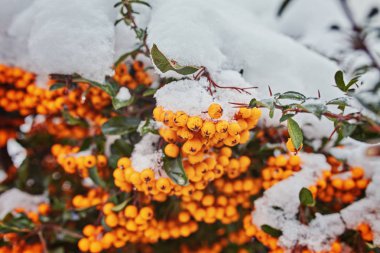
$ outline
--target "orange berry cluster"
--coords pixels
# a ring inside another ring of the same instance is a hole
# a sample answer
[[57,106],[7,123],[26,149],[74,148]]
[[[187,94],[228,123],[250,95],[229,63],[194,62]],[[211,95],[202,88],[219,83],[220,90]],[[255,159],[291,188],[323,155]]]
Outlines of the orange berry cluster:
[[88,208],[93,206],[100,207],[100,205],[104,203],[108,200],[109,194],[105,192],[100,188],[94,188],[89,190],[86,194],[87,195],[79,195],[79,194],[73,197],[72,202],[73,207],[82,209],[83,208]]
[[176,184],[170,179],[156,174],[152,169],[147,168],[140,172],[136,171],[132,168],[130,159],[125,157],[118,160],[118,165],[113,174],[115,181],[115,185],[127,192],[131,191],[133,186],[139,191],[143,192],[147,195],[155,196],[156,200],[164,201],[168,195],[184,196],[188,196],[195,190],[202,190],[206,188],[209,182],[221,177],[225,174],[230,178],[236,178],[243,173],[247,171],[251,162],[249,158],[245,156],[242,156],[238,159],[232,157],[232,150],[228,147],[224,147],[217,153],[213,152],[203,155],[204,154],[198,155],[199,160],[191,159],[185,160],[183,163],[185,172],[189,179],[190,184],[186,186],[181,186]]
[[[31,238],[31,240],[26,241],[25,239],[20,237],[17,233],[4,233],[0,234],[0,239],[6,243],[6,245],[0,247],[0,253],[43,253],[43,247],[41,243],[38,239]],[[37,208],[37,212],[29,211],[24,210],[26,209],[21,208],[17,208],[12,211],[18,213],[24,213],[33,223],[37,225],[41,223],[40,220],[40,216],[45,216],[49,213],[51,208],[49,204],[45,203],[40,203]]]
[[166,127],[160,128],[159,133],[167,143],[172,144],[168,150],[164,150],[166,155],[170,157],[176,157],[180,148],[174,148],[175,143],[183,143],[181,149],[184,156],[195,156],[200,153],[202,153],[209,148],[214,147],[220,147],[224,145],[229,146],[234,146],[238,144],[246,143],[249,139],[250,135],[249,130],[255,127],[261,115],[261,110],[254,108],[241,108],[235,116],[234,121],[229,122],[225,120],[217,120],[221,115],[222,109],[219,104],[211,104],[208,111],[211,120],[202,119],[200,116],[191,116],[181,111],[176,112],[166,111],[161,107],[156,107],[153,112],[153,116],[156,121],[164,123]]
[[237,204],[242,205],[243,208],[247,209],[251,208],[253,202],[251,201],[250,197],[255,195],[260,192],[262,186],[261,179],[249,177],[241,178],[230,180],[232,179],[227,179],[223,178],[219,179],[214,182],[214,185],[218,192],[228,197],[232,201],[236,200]]
[[152,84],[152,80],[149,74],[145,71],[144,66],[144,64],[140,61],[134,61],[130,69],[128,69],[128,66],[124,63],[119,64],[115,69],[115,73],[113,78],[120,84],[124,86],[126,86],[130,89],[134,89],[138,87],[139,83],[145,86],[149,86]]
[[357,229],[361,236],[364,241],[371,242],[373,241],[373,233],[370,226],[368,224],[362,223],[357,228]]
[[200,248],[194,249],[191,248],[187,245],[182,245],[180,253],[220,253],[223,249],[225,247],[228,245],[228,241],[227,238],[224,238],[219,241],[214,243],[211,245],[201,246]]
[[[278,239],[266,233],[260,229],[255,226],[252,222],[252,215],[250,214],[246,216],[245,216],[243,220],[243,226],[246,233],[249,237],[254,237],[270,250],[269,253],[282,253],[286,252],[286,250],[278,245]],[[330,251],[326,251],[316,252],[305,248],[300,251],[302,253],[341,253],[342,251],[342,245],[340,242],[336,241],[332,243]]]
[[363,192],[366,188],[369,183],[368,179],[364,178],[364,170],[359,167],[351,167],[348,171],[339,173],[339,172],[332,173],[331,171],[324,171],[322,178],[320,178],[315,186],[311,186],[310,189],[315,195],[317,199],[323,202],[334,202],[335,209],[338,210],[342,208],[343,206],[354,202],[357,198],[361,196]]
[[269,157],[267,161],[267,166],[263,168],[261,173],[262,175],[263,182],[262,184],[264,189],[267,189],[274,185],[280,181],[285,179],[292,175],[295,172],[300,170],[301,160],[299,156],[291,156],[287,157],[283,155],[280,155],[276,157]]
[[278,245],[278,239],[266,233],[260,229],[255,226],[252,221],[252,216],[253,215],[249,214],[243,218],[243,227],[248,237],[254,237],[270,250],[269,252],[272,253],[284,253],[285,251],[284,249],[279,246]]
[[239,219],[238,204],[239,204],[237,200],[233,198],[228,198],[224,195],[216,196],[210,194],[206,194],[202,191],[195,191],[189,198],[185,198],[182,204],[182,208],[188,211],[195,220],[199,222],[204,222],[208,224],[215,223],[217,220],[222,222],[224,224],[229,224],[238,220]]
[[0,148],[5,146],[8,140],[8,139],[15,138],[16,136],[16,132],[19,126],[23,124],[23,119],[19,118],[4,117],[0,116]]
[[91,155],[75,156],[75,154],[79,152],[80,148],[66,145],[65,146],[58,144],[56,144],[51,147],[51,152],[57,160],[58,164],[62,166],[65,171],[70,174],[74,174],[74,173],[78,172],[81,177],[85,178],[89,176],[89,169],[90,169],[96,166],[100,174],[104,172],[108,164],[107,157],[103,155]]
[[[48,132],[48,133],[56,138],[61,139],[67,138],[76,139],[83,139],[88,136],[89,132],[88,128],[83,127],[78,125],[68,125],[66,122],[62,121],[57,121],[51,118],[46,118],[44,122],[42,123],[37,123],[33,124],[31,129],[29,133],[34,134],[32,133],[43,132]],[[98,129],[95,129],[96,133]]]
[[33,242],[29,243],[24,240],[25,239],[19,238],[16,233],[9,233],[4,235],[0,235],[0,239],[2,239],[8,244],[4,246],[0,246],[0,253],[43,253],[43,247],[41,243],[39,242]]

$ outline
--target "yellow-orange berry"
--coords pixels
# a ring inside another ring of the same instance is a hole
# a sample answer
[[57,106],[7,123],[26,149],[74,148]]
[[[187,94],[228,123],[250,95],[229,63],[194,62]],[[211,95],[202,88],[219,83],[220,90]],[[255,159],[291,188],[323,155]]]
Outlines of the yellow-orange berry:
[[148,168],[146,169],[144,169],[140,174],[140,178],[143,182],[147,183],[153,180],[155,177],[154,171]]
[[188,119],[187,124],[188,129],[190,129],[190,130],[195,132],[200,130],[202,126],[203,122],[201,118],[198,116],[193,116]]
[[219,121],[216,125],[216,132],[221,133],[226,133],[228,130],[229,126],[228,122],[223,120],[224,121]]
[[131,162],[129,158],[125,157],[121,158],[120,158],[117,163],[117,167],[126,168],[130,167],[131,166]]
[[178,156],[179,152],[179,147],[175,144],[170,143],[166,145],[164,149],[164,152],[168,157],[175,158]]
[[148,220],[152,219],[154,214],[153,209],[150,207],[144,207],[140,210],[140,214],[143,219]]
[[81,250],[79,251],[86,252],[88,251],[90,247],[90,243],[88,239],[89,238],[81,238],[78,242],[78,248]]
[[105,220],[106,225],[112,228],[113,227],[117,226],[118,222],[118,218],[116,214],[112,213],[108,215],[106,215]]
[[184,153],[194,155],[200,151],[202,147],[202,142],[198,139],[194,138],[190,140],[188,140],[183,144],[182,149],[182,150]]
[[171,191],[171,187],[170,182],[168,178],[159,178],[156,183],[156,186],[158,190],[162,192],[167,194],[168,193]]
[[221,106],[222,105],[220,105],[216,103],[212,103],[209,107],[208,109],[208,113],[211,118],[214,119],[218,119],[222,116],[223,112],[223,110]]
[[208,122],[204,122],[202,127],[201,129],[201,133],[204,138],[211,138],[215,133],[216,132],[214,123],[213,122],[207,121]]
[[128,205],[124,210],[124,216],[128,218],[135,218],[138,214],[138,210],[136,206],[132,205]]
[[174,124],[177,126],[181,127],[186,126],[187,121],[188,119],[188,115],[185,113],[181,111],[180,111],[176,112],[176,113],[174,117]]

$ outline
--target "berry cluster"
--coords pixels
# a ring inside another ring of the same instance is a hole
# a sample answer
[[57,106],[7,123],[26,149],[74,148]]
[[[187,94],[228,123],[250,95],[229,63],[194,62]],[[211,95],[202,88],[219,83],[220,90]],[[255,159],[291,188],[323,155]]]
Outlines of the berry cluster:
[[245,143],[249,140],[250,136],[249,130],[255,127],[261,115],[261,111],[256,108],[241,108],[235,116],[234,121],[229,122],[225,120],[217,120],[221,117],[223,110],[219,104],[211,104],[208,110],[208,113],[211,119],[203,119],[199,116],[192,116],[188,115],[184,112],[178,112],[166,111],[161,107],[156,107],[153,112],[153,116],[156,121],[161,122],[166,126],[160,129],[159,133],[165,141],[172,144],[165,153],[170,157],[177,157],[179,149],[172,145],[178,145],[182,143],[181,149],[183,153],[184,157],[191,157],[199,154],[212,147],[231,146]]
[[285,179],[292,175],[296,172],[300,170],[301,161],[299,156],[291,156],[287,157],[284,155],[280,155],[276,157],[272,156],[268,158],[267,162],[267,166],[262,169],[263,189],[267,189],[274,185],[280,181]]
[[364,170],[359,167],[351,167],[348,171],[342,172],[333,172],[327,170],[323,172],[323,176],[317,182],[316,186],[313,186],[309,189],[316,195],[317,199],[323,202],[328,203],[332,203],[335,210],[339,210],[346,205],[351,203],[361,196],[369,183],[368,179],[364,178]]
[[70,174],[78,173],[81,177],[85,178],[89,176],[89,169],[93,168],[97,168],[99,171],[99,173],[106,173],[106,169],[108,164],[107,157],[103,155],[80,155],[79,150],[81,149],[78,147],[76,147],[65,145],[56,144],[51,147],[51,152],[56,159],[59,165],[62,166],[65,171]]

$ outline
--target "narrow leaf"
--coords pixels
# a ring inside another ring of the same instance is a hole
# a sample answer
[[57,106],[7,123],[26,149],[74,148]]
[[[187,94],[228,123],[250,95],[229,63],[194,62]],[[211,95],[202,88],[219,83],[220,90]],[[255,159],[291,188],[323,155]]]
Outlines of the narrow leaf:
[[49,90],[51,91],[58,90],[58,89],[66,87],[66,84],[65,83],[58,82],[54,83],[54,84],[50,86]]
[[127,204],[131,201],[131,198],[129,198],[127,199],[121,203],[115,206],[111,209],[112,211],[119,212],[125,208]]
[[272,236],[272,237],[276,237],[277,238],[281,236],[282,235],[282,231],[272,227],[266,224],[265,224],[261,226],[261,229],[266,233]]
[[283,93],[278,96],[278,99],[287,99],[303,101],[306,99],[306,96],[298,92],[293,91],[290,91]]
[[287,121],[287,125],[289,134],[292,140],[292,142],[295,148],[298,149],[300,148],[303,142],[303,134],[301,129],[296,121],[291,118],[290,117]]
[[101,179],[98,173],[97,167],[93,167],[89,169],[89,176],[95,184],[100,186],[104,188],[106,186],[105,182]]
[[152,48],[151,49],[151,56],[153,61],[155,65],[162,73],[166,73],[166,72],[171,70],[176,72],[182,75],[189,75],[194,73],[200,69],[199,67],[193,66],[182,66],[175,62],[175,61],[167,59],[165,55],[161,52],[155,44],[154,44]]

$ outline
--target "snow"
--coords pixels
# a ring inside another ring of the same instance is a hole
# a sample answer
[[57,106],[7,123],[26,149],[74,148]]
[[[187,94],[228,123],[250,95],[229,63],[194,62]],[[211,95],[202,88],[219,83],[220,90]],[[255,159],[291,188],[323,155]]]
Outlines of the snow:
[[38,210],[38,204],[43,203],[48,201],[47,197],[44,195],[31,195],[16,188],[11,188],[13,189],[8,190],[0,195],[0,219],[3,219],[5,216],[7,214],[16,208],[23,208],[27,211],[32,211],[34,212]]
[[160,136],[151,133],[147,133],[149,134],[144,135],[140,142],[135,145],[133,152],[131,156],[131,160],[133,169],[139,172],[145,169],[149,168],[155,171],[161,170],[162,166],[162,158],[163,154],[161,149],[157,149],[158,139],[159,141]]
[[380,166],[380,159],[377,157],[369,157],[365,154],[367,149],[374,146],[349,139],[345,143],[345,148],[334,148],[330,150],[335,157],[346,160],[350,166],[359,166],[365,169],[365,175],[373,180],[367,188],[365,198],[355,202],[337,213],[326,215],[317,214],[315,219],[310,222],[308,226],[301,224],[298,220],[296,216],[298,212],[299,200],[298,195],[301,188],[310,186],[315,184],[316,180],[320,177],[322,170],[331,167],[326,163],[324,155],[314,154],[300,154],[303,163],[302,170],[293,176],[278,183],[266,191],[263,196],[254,202],[255,208],[253,215],[253,221],[258,226],[266,224],[282,230],[283,234],[279,239],[279,244],[284,247],[291,248],[298,244],[307,246],[308,248],[316,251],[327,250],[336,237],[342,234],[346,228],[352,229],[356,229],[359,224],[364,223],[369,224],[374,234],[374,242],[377,246],[380,242],[380,194],[379,190],[380,184],[380,173],[378,169]]
[[[220,1],[212,0],[205,2],[200,0],[182,1],[167,0],[155,2],[150,22],[148,26],[148,43],[151,47],[155,43],[168,58],[174,59],[182,65],[188,65],[205,66],[213,74],[225,70],[244,71],[243,77],[247,82],[259,87],[258,92],[267,93],[267,85],[271,86],[275,92],[284,92],[290,90],[296,90],[305,93],[309,96],[315,95],[319,89],[325,92],[324,97],[333,97],[336,91],[332,86],[334,73],[338,69],[337,65],[302,46],[288,37],[279,34],[261,25],[255,15],[242,5],[229,1]],[[168,72],[164,76],[173,75]]]
[[121,87],[116,96],[116,100],[117,99],[120,101],[126,101],[130,99],[131,97],[131,95],[128,89],[129,88],[123,87]]
[[[217,103],[221,105],[223,109],[223,116],[219,119],[231,120],[237,112],[238,108],[229,102],[249,103],[253,96],[245,93],[239,93],[238,91],[230,89],[216,89],[211,95],[207,88],[209,87],[209,83],[206,78],[202,78],[198,81],[192,80],[182,80],[170,83],[161,88],[156,92],[155,97],[157,102],[157,106],[161,106],[166,110],[170,110],[174,112],[178,111],[182,111],[191,116],[199,116],[210,119],[209,115],[207,114],[208,108],[212,103]],[[215,81],[221,86],[251,87],[246,83],[239,73],[232,71],[225,71],[215,75]],[[250,90],[248,91],[254,94],[254,91]]]
[[315,183],[321,175],[322,171],[329,167],[323,155],[317,154],[311,154],[299,153],[303,163],[302,170],[293,176],[278,183],[264,192],[264,196],[255,201],[255,209],[253,213],[253,221],[259,227],[266,224],[283,231],[283,235],[279,239],[280,245],[287,248],[291,248],[298,244],[302,245],[306,245],[312,249],[318,251],[327,249],[331,242],[331,234],[337,235],[338,233],[334,234],[334,231],[327,232],[329,223],[336,223],[336,229],[342,233],[344,229],[342,221],[339,222],[339,216],[327,216],[320,217],[308,226],[303,225],[298,221],[297,216],[299,209],[299,193],[303,186],[307,188]]

